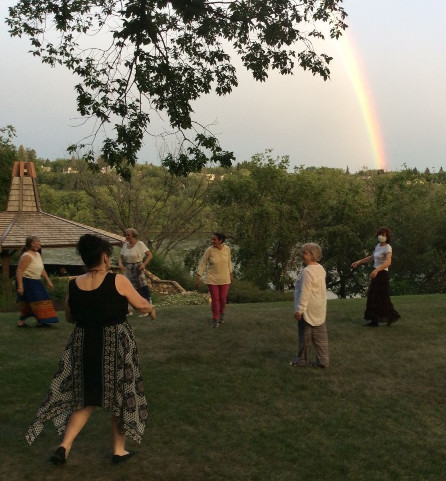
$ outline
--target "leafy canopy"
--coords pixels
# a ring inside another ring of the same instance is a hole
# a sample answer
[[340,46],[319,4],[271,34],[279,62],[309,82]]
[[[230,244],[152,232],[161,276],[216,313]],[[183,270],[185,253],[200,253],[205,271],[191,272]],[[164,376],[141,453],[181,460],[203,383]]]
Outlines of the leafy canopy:
[[13,164],[17,157],[17,150],[13,144],[13,140],[16,135],[16,129],[11,125],[7,125],[7,126],[0,128],[0,211],[5,210],[11,181],[11,173]]
[[192,102],[205,94],[215,92],[219,95],[229,94],[238,84],[236,70],[229,54],[235,52],[256,80],[265,81],[271,68],[283,74],[291,74],[295,64],[326,80],[330,73],[328,66],[331,59],[328,55],[316,52],[311,40],[324,38],[323,29],[327,24],[331,38],[338,38],[346,27],[342,0],[243,0],[231,1],[209,0],[22,0],[10,8],[7,22],[11,36],[29,36],[32,46],[32,53],[50,65],[63,64],[81,79],[76,86],[77,108],[81,115],[94,121],[91,137],[79,145],[69,147],[72,153],[79,146],[85,151],[84,157],[91,163],[95,162],[95,138],[105,127],[107,134],[100,153],[107,162],[125,176],[129,174],[128,166],[135,164],[145,133],[150,133],[149,124],[154,114],[166,116],[171,132],[179,137],[180,147],[176,155],[168,154],[162,162],[174,173],[184,175],[192,171],[199,171],[209,160],[228,167],[235,156],[230,152],[223,150],[211,131],[194,120]]

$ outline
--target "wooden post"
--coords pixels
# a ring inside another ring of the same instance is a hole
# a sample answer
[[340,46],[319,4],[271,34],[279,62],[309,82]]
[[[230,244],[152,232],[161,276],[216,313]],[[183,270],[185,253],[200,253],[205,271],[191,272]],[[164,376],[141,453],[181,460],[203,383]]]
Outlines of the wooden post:
[[2,261],[2,277],[8,279],[9,277],[9,268],[10,262],[9,264],[11,253],[8,251],[4,252],[1,252],[0,257],[1,255]]

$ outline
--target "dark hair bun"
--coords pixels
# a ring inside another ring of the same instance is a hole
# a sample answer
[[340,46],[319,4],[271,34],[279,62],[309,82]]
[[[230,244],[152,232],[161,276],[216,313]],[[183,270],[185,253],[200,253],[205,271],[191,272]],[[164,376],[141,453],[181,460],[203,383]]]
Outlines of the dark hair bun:
[[81,236],[78,242],[77,247],[77,252],[81,257],[85,265],[89,268],[95,267],[101,263],[101,258],[104,253],[111,257],[113,248],[111,244],[106,240],[98,236],[90,234],[86,234]]

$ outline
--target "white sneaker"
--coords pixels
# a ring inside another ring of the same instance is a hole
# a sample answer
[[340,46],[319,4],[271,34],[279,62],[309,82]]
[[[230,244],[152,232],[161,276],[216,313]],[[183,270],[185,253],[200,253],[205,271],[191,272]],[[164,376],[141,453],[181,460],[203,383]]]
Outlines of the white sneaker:
[[147,313],[143,314],[141,314],[137,317],[142,318],[147,317],[150,315]]
[[133,311],[129,311],[127,314],[127,316],[132,316],[134,314]]

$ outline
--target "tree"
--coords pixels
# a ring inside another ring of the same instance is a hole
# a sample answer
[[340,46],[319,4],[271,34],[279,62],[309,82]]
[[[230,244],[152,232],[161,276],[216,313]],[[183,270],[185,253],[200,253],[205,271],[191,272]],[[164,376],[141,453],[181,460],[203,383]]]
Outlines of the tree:
[[[232,153],[223,150],[211,132],[192,119],[193,101],[213,91],[220,95],[229,94],[238,83],[236,70],[231,60],[233,50],[240,56],[244,67],[259,81],[266,81],[270,69],[276,69],[282,74],[291,74],[296,63],[302,68],[326,80],[330,73],[328,65],[331,59],[326,53],[317,53],[312,43],[313,39],[325,39],[323,30],[329,28],[329,37],[338,38],[346,27],[342,0],[238,0],[234,1],[212,0],[88,0],[74,1],[20,0],[9,12],[7,22],[11,36],[29,36],[33,47],[31,52],[50,65],[63,64],[81,79],[76,87],[78,112],[83,116],[98,121],[89,140],[79,146],[86,149],[84,158],[93,164],[97,157],[94,144],[95,135],[105,127],[110,127],[102,147],[102,157],[128,179],[130,165],[134,165],[153,114],[165,115],[170,126],[181,138],[178,155],[168,154],[162,162],[174,173],[185,175],[189,172],[199,171],[209,160],[228,167],[234,158]],[[91,36],[100,34],[100,46],[92,45]]]
[[79,174],[80,185],[89,196],[95,212],[101,216],[100,224],[103,228],[111,231],[124,233],[127,228],[132,227],[137,229],[141,240],[147,243],[151,249],[165,256],[177,245],[210,223],[209,192],[209,183],[206,176],[200,174],[190,175],[186,178],[177,177],[169,173],[166,168],[151,166],[136,166],[131,169],[131,179],[125,183],[115,171],[93,176],[86,171]]
[[15,147],[12,143],[13,138],[17,135],[14,126],[9,125],[0,129],[0,210],[5,210],[11,181],[12,166],[17,156],[17,152]]
[[27,161],[27,157],[25,149],[23,145],[19,145],[17,152],[17,160],[20,161],[25,162]]
[[264,153],[254,156],[251,161],[241,164],[223,179],[213,193],[213,200],[216,205],[218,224],[227,233],[234,247],[234,258],[241,278],[253,281],[261,288],[266,289],[272,285],[276,290],[282,290],[290,284],[290,271],[294,269],[295,251],[296,244],[312,239],[314,228],[317,223],[320,199],[315,181],[318,176],[311,170],[298,169],[295,173],[288,173],[289,161],[287,156],[273,158],[270,150]]
[[371,183],[379,214],[377,226],[382,225],[388,225],[392,230],[393,235],[392,244],[394,251],[392,258],[392,292],[398,294],[410,294],[436,292],[444,292],[446,283],[446,250],[444,246],[444,240],[446,233],[446,187],[441,181],[441,174],[422,173],[412,169],[407,168],[399,172],[395,172],[373,179]]
[[55,189],[46,184],[39,185],[39,191],[43,210],[54,215],[85,224],[94,226],[101,228],[99,213],[94,209],[94,205],[87,193],[81,190],[69,190],[65,189],[61,190]]
[[362,294],[369,282],[368,275],[363,269],[351,270],[351,263],[355,260],[370,254],[370,250],[373,245],[372,235],[376,228],[375,212],[373,208],[373,200],[371,189],[367,189],[363,181],[358,177],[343,172],[339,169],[329,169],[323,168],[318,170],[321,196],[324,200],[321,205],[318,218],[319,222],[314,235],[314,240],[322,245],[323,253],[322,263],[327,272],[327,288],[342,298]]

